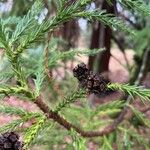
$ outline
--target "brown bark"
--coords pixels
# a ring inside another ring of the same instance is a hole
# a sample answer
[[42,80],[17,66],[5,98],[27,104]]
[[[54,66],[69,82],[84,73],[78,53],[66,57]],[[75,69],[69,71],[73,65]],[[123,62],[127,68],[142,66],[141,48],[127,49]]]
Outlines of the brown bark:
[[79,127],[76,126],[69,122],[58,114],[58,113],[50,109],[49,108],[43,101],[41,97],[40,96],[36,99],[35,104],[44,112],[48,119],[51,119],[56,122],[62,126],[66,129],[69,130],[73,129],[82,136],[85,137],[89,138],[92,137],[96,137],[100,136],[107,135],[114,131],[117,127],[124,119],[125,114],[127,113],[127,108],[129,107],[124,107],[124,108],[118,117],[118,118],[115,119],[113,123],[103,128],[102,130],[98,131],[85,131]]
[[[112,32],[111,28],[107,26],[105,28],[100,22],[97,29],[96,27],[96,31],[93,27],[91,42],[90,48],[92,49],[96,48],[105,47],[106,51],[101,54],[99,54],[97,61],[98,61],[97,63],[98,65],[97,72],[101,72],[108,71],[109,69],[109,61],[111,56],[110,52],[111,44],[111,40]],[[115,1],[113,1],[113,5],[109,5],[106,1],[103,1],[102,5],[102,9],[107,11],[107,13],[111,13],[114,14],[115,12],[116,5]],[[96,56],[92,57],[89,57],[89,61],[88,64],[90,69],[93,70],[93,66],[96,59]]]
[[[110,27],[106,26],[104,29],[103,37],[103,41],[102,46],[105,47],[106,50],[101,54],[100,55],[98,61],[98,67],[97,72],[105,72],[109,71],[109,62],[111,55],[110,51],[111,47],[111,41],[112,33],[112,29]],[[102,7],[103,10],[104,8],[107,12],[108,13],[115,14],[116,3],[117,2],[113,1],[113,5],[108,5],[108,4],[105,0]]]
[[107,26],[104,30],[104,38],[103,40],[104,44],[103,44],[105,48],[105,51],[101,54],[99,55],[101,55],[98,61],[98,67],[97,72],[104,72],[109,70],[109,62],[111,55],[110,51],[111,45],[111,40],[112,30],[108,27]]
[[[100,47],[99,40],[100,42],[100,33],[101,23],[97,21],[96,20],[93,24],[92,28],[92,32],[91,39],[90,47],[91,51],[93,49],[95,49]],[[91,70],[93,70],[93,66],[96,58],[96,56],[89,56],[88,64],[88,68]],[[103,1],[97,1],[99,0],[95,1],[95,5],[97,9],[98,8],[102,7]]]
[[[100,32],[99,34],[100,30],[100,23],[96,22],[95,23],[93,26],[91,40],[90,49],[92,49],[99,48]],[[89,56],[88,67],[91,71],[93,68],[94,63],[96,56]]]

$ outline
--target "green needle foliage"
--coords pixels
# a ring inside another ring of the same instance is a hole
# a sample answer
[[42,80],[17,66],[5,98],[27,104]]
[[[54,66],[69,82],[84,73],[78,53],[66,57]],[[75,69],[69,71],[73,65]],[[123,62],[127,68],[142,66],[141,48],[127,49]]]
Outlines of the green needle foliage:
[[[72,84],[76,82],[71,81],[69,86],[69,84],[61,86],[65,92],[61,95],[55,97],[55,104],[51,103],[52,98],[48,98],[43,94],[47,88],[52,95],[55,88],[54,84],[51,84],[57,82],[53,79],[48,83],[47,74],[45,70],[45,49],[48,48],[48,70],[57,69],[60,61],[72,60],[75,56],[88,55],[94,55],[100,53],[103,49],[96,49],[92,51],[88,49],[84,50],[76,49],[72,49],[69,51],[58,51],[57,43],[55,46],[56,38],[51,38],[49,42],[45,43],[48,31],[51,34],[64,23],[76,18],[85,18],[91,21],[97,20],[115,30],[120,30],[135,36],[135,31],[128,26],[120,19],[111,14],[108,14],[106,11],[97,9],[95,10],[88,10],[87,7],[94,1],[90,0],[78,0],[74,1],[58,0],[56,2],[58,7],[55,14],[51,16],[46,16],[42,22],[39,22],[39,17],[45,7],[42,0],[36,0],[33,5],[23,17],[12,16],[7,18],[0,18],[0,46],[4,52],[4,56],[2,58],[2,62],[7,61],[8,70],[4,67],[0,68],[0,95],[7,96],[15,96],[22,97],[36,105],[41,110],[37,112],[29,112],[21,108],[5,105],[2,101],[0,108],[0,114],[14,115],[20,118],[0,127],[0,132],[10,131],[14,130],[23,132],[24,148],[27,149],[35,145],[46,146],[47,149],[54,149],[55,145],[57,150],[63,147],[64,145],[66,149],[73,149],[82,150],[87,149],[88,142],[96,143],[101,149],[112,150],[114,143],[122,143],[117,145],[123,149],[132,149],[136,143],[144,145],[144,148],[150,148],[149,141],[137,133],[134,121],[124,120],[124,110],[129,109],[133,111],[133,118],[129,118],[133,120],[134,117],[149,129],[149,119],[145,116],[130,103],[126,103],[126,99],[105,103],[95,108],[90,108],[88,105],[87,95],[86,90],[77,88],[74,90]],[[134,99],[138,96],[144,102],[149,102],[150,98],[150,90],[140,86],[125,84],[111,83],[107,85],[107,89],[118,90],[125,93]],[[150,14],[150,10],[145,3],[139,0],[132,1],[117,0],[123,7],[145,14]],[[27,122],[29,123],[28,127],[23,130],[20,128]],[[18,86],[10,81],[11,79],[18,82]],[[67,141],[71,140],[72,145]],[[111,1],[107,0],[111,6]],[[124,140],[121,138],[117,139],[120,135]],[[55,92],[59,92],[58,88]],[[83,101],[79,101],[82,97]],[[76,104],[72,103],[79,102]]]
[[122,107],[123,109],[124,103],[124,102],[120,100],[116,100],[118,101],[115,101],[107,103],[102,104],[96,108],[96,110],[91,113],[93,113],[92,116],[93,117],[99,114],[107,114],[112,113],[112,114],[116,112],[121,111]]
[[21,117],[28,116],[37,117],[42,115],[39,113],[34,113],[25,111],[24,109],[12,107],[10,106],[3,105],[1,106],[0,107],[0,113],[1,113],[9,115],[17,115]]
[[25,147],[24,145],[25,148],[29,146],[31,143],[36,137],[36,136],[38,133],[43,127],[45,125],[46,119],[45,117],[40,117],[38,118],[37,119],[37,123],[33,125],[29,128],[27,130],[24,137]]
[[66,98],[56,106],[55,111],[57,112],[61,110],[63,108],[67,107],[67,105],[71,104],[69,103],[73,103],[79,98],[85,98],[85,91],[81,90],[78,91],[73,93],[69,96]]
[[150,13],[150,9],[149,6],[145,4],[143,0],[119,0],[119,1],[124,7],[128,9],[137,11],[137,12],[147,16],[148,15],[149,17]]
[[145,89],[144,87],[140,87],[135,85],[123,84],[125,85],[121,84],[118,84],[117,83],[113,84],[107,85],[109,86],[107,87],[113,90],[119,90],[128,94],[132,97],[137,96],[140,98],[142,99],[140,100],[148,100],[149,102],[150,98],[150,94],[149,89]]

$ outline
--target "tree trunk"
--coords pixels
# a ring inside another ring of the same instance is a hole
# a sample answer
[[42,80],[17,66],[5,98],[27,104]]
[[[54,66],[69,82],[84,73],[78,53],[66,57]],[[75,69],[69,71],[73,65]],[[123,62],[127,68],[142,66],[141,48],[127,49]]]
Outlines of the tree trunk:
[[[101,72],[108,71],[109,69],[109,62],[111,54],[110,55],[111,41],[112,31],[110,27],[106,26],[105,28],[103,25],[104,24],[98,23],[98,28],[95,29],[93,26],[93,28],[91,42],[90,48],[92,49],[96,48],[105,47],[106,51],[101,54],[98,55],[97,60],[96,57],[97,56],[91,57],[90,55],[88,64],[90,69],[93,70],[94,64],[96,60],[97,67],[97,72]],[[106,1],[103,1],[102,5],[102,9],[107,11],[107,13],[111,13],[114,14],[116,5],[115,1],[113,1],[113,5],[109,5]]]
[[[97,63],[98,65],[97,72],[102,73],[100,72],[105,72],[109,71],[109,62],[111,55],[110,51],[111,49],[111,43],[112,33],[112,29],[110,27],[106,26],[104,29],[103,38],[103,45],[101,46],[105,47],[105,51],[103,53],[99,54],[98,61],[97,59],[98,63]],[[103,5],[102,9],[104,9],[108,12],[107,13],[115,14],[115,11],[116,3],[117,2],[113,1],[113,5],[110,6],[105,0],[103,3]]]
[[[99,22],[95,22],[95,24],[93,26],[91,40],[90,49],[100,48],[99,47],[99,42],[100,38],[99,40],[100,36],[100,33],[99,35],[100,29],[100,23]],[[90,70],[93,70],[93,67],[96,56],[89,56],[88,66]]]
[[110,28],[108,27],[107,26],[104,30],[103,46],[105,47],[105,51],[101,54],[100,55],[98,61],[98,65],[97,72],[105,72],[106,70],[106,73],[109,69],[109,62],[111,54],[110,55],[111,42],[111,38],[112,32]]

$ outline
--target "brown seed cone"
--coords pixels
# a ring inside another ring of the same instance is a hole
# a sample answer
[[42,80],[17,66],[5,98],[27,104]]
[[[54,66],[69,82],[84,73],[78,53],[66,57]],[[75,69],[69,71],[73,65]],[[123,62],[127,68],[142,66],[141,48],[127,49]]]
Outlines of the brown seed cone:
[[19,141],[19,137],[18,134],[17,134],[13,132],[7,132],[3,134],[0,136],[0,150],[23,150],[23,144]]
[[84,63],[82,63],[80,64],[73,69],[73,71],[74,77],[75,77],[80,81],[81,81],[87,78],[88,74],[89,74],[89,70],[88,69]]
[[104,80],[103,76],[99,75],[100,74],[95,74],[91,72],[88,77],[87,80],[87,89],[89,93],[93,93],[94,94],[99,95],[105,92],[107,88],[107,85]]

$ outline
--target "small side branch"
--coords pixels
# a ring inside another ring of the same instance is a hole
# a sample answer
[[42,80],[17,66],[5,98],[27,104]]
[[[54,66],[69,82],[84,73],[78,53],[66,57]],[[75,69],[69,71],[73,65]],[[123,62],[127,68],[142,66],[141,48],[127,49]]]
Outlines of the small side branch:
[[146,75],[149,68],[150,62],[149,60],[150,56],[150,49],[146,49],[143,56],[143,59],[139,74],[137,79],[135,83],[136,85],[140,85],[141,81],[142,82]]
[[81,136],[89,138],[92,137],[96,137],[100,136],[107,135],[114,131],[117,127],[124,119],[124,117],[127,111],[127,107],[126,106],[120,114],[118,118],[114,120],[114,122],[106,127],[99,131],[85,131],[78,127],[72,124],[62,117],[56,112],[55,112],[50,109],[49,108],[43,101],[41,97],[40,96],[36,99],[35,104],[46,114],[47,118],[48,118],[53,120],[68,130],[74,129],[77,133],[78,132]]

